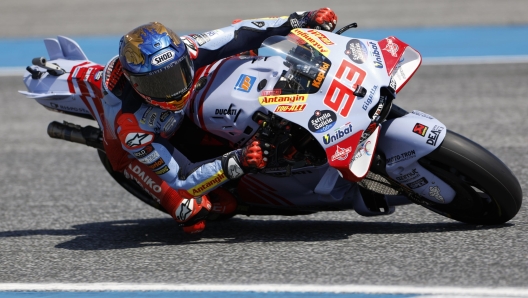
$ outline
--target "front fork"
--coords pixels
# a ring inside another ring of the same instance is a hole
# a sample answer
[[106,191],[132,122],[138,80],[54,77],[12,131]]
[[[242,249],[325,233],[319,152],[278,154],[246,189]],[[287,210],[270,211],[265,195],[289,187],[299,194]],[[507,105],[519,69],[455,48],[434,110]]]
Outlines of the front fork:
[[456,195],[455,191],[445,182],[419,164],[419,159],[429,154],[441,145],[447,131],[446,126],[435,118],[425,113],[416,110],[408,113],[395,105],[394,111],[387,121],[383,122],[378,145],[376,149],[380,159],[377,169],[382,171],[395,182],[405,189],[407,193],[414,193],[437,204],[449,204]]

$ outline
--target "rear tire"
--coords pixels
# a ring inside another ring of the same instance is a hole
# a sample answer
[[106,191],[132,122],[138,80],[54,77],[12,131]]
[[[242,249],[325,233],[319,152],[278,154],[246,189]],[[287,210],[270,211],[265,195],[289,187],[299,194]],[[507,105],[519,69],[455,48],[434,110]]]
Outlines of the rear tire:
[[433,204],[424,206],[435,212],[464,223],[491,225],[502,224],[513,218],[518,212],[522,203],[522,189],[517,179],[506,165],[494,155],[478,144],[452,131],[448,131],[444,141],[435,151],[420,159],[419,163],[448,184],[456,191],[456,196],[450,204]]

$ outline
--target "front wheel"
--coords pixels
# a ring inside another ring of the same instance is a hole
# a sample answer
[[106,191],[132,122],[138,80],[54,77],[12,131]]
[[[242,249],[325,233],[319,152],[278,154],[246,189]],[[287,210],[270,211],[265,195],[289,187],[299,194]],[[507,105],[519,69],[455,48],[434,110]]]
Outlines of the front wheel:
[[441,145],[435,151],[420,159],[419,163],[438,177],[450,185],[455,190],[456,196],[450,204],[427,204],[426,207],[433,211],[462,222],[473,224],[483,224],[490,225],[506,223],[518,213],[522,203],[522,189],[517,179],[506,165],[494,155],[478,144],[450,130]]

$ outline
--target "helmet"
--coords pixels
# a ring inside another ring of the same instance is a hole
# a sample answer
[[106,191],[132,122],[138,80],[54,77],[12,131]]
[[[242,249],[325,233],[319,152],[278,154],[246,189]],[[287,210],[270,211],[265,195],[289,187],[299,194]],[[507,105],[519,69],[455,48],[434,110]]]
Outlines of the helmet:
[[152,22],[133,29],[121,38],[119,52],[119,58],[125,75],[137,93],[149,103],[166,110],[179,111],[184,108],[188,100],[193,80],[194,72],[193,64],[185,45],[175,33],[158,22]]

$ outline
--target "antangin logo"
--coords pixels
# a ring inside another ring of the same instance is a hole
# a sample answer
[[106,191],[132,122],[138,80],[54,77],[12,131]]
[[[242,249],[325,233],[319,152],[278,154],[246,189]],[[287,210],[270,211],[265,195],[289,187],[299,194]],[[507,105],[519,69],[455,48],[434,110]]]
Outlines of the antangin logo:
[[297,95],[289,95],[267,96],[263,96],[259,97],[259,101],[261,105],[281,104],[284,103],[293,103],[306,102],[308,96],[307,94],[303,95],[299,95],[295,94]]

